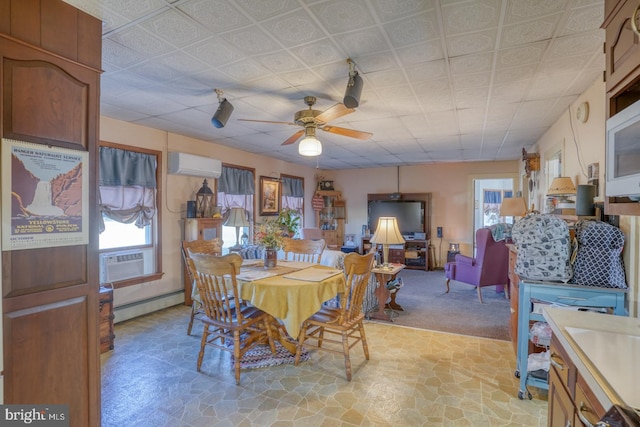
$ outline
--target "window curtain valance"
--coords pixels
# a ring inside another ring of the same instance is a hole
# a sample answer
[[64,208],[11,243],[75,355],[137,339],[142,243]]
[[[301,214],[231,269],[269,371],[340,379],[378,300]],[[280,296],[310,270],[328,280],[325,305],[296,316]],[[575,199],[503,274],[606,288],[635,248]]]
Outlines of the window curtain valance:
[[255,187],[254,173],[250,170],[223,166],[222,171],[217,183],[218,194],[218,200],[217,204],[222,207],[222,213],[225,218],[232,207],[243,207],[247,212],[247,216],[252,222]]
[[286,177],[282,177],[282,197],[292,197],[303,198],[304,196],[303,180],[298,178]]
[[255,186],[253,173],[249,170],[223,166],[222,169],[221,175],[218,179],[218,190],[219,192],[231,195],[255,195]]
[[99,208],[102,215],[99,216],[99,231],[104,232],[104,225],[103,216],[122,223],[135,223],[138,227],[142,228],[151,223],[156,211],[156,192],[157,185],[156,178],[157,160],[155,155],[101,146],[99,160]]

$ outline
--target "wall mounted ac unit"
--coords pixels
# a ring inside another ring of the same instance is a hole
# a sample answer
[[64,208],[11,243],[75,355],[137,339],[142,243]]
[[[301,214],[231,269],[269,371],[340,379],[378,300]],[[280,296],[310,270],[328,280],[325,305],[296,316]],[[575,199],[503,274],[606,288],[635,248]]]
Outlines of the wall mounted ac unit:
[[222,166],[221,161],[216,159],[179,152],[168,152],[168,173],[170,174],[185,175],[212,178],[218,178],[221,174],[221,170]]
[[119,281],[144,275],[144,256],[143,252],[132,252],[134,253],[118,254],[105,254],[102,258],[103,262],[102,269],[103,276],[101,282],[104,283]]

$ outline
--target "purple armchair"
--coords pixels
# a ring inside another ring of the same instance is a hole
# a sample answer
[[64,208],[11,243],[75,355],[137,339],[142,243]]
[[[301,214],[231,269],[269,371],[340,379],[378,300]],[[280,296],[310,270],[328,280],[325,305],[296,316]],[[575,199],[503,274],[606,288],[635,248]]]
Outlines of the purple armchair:
[[482,303],[481,287],[490,286],[496,286],[496,292],[501,292],[504,290],[506,298],[509,298],[508,291],[508,262],[509,252],[504,240],[496,242],[493,238],[490,228],[482,228],[477,230],[476,234],[477,256],[473,258],[459,254],[456,255],[455,262],[449,262],[445,264],[445,272],[447,292],[449,292],[449,284],[450,280],[455,280],[476,286],[479,300]]

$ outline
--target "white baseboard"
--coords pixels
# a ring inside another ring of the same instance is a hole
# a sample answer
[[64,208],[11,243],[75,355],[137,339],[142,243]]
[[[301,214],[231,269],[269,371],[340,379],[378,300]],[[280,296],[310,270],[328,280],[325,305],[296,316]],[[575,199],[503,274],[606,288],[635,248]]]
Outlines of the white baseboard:
[[180,304],[184,304],[184,291],[177,291],[177,292],[160,296],[116,307],[114,307],[114,323],[125,321],[140,316],[154,312],[162,309]]

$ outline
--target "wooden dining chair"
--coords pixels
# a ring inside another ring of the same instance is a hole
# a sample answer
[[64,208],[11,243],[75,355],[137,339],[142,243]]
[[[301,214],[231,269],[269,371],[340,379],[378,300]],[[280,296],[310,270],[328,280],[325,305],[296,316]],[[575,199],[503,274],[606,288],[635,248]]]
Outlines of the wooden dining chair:
[[[201,369],[206,345],[208,345],[233,354],[236,384],[240,384],[240,365],[243,355],[256,345],[269,343],[272,354],[276,355],[276,350],[271,327],[276,321],[272,316],[253,306],[243,304],[239,293],[236,276],[240,270],[242,259],[240,255],[234,253],[218,257],[205,254],[192,254],[187,261],[194,275],[201,297],[204,313],[200,318],[204,325],[197,365],[198,373]],[[233,300],[227,297],[233,294]]]
[[325,239],[316,240],[283,238],[283,249],[285,260],[308,262],[319,264],[323,252],[326,246]]
[[[344,355],[346,374],[348,382],[352,378],[350,357],[349,350],[361,341],[366,360],[369,360],[369,353],[363,323],[364,315],[362,311],[362,303],[371,272],[374,252],[363,255],[349,253],[344,259],[346,282],[345,294],[340,299],[340,306],[336,308],[330,307],[324,307],[302,323],[294,364],[298,366],[303,347],[314,348]],[[339,338],[331,338],[331,336],[339,336]]]
[[[223,241],[220,237],[208,240],[204,240],[182,241],[182,249],[181,252],[186,266],[186,260],[192,253],[201,253],[219,256],[222,254]],[[189,323],[187,330],[187,334],[190,335],[193,326],[194,318],[198,315],[202,313],[202,305],[197,286],[195,284],[195,277],[192,276],[191,271],[187,268],[187,276],[184,280],[189,280],[192,285],[192,290],[191,294],[192,304]]]

